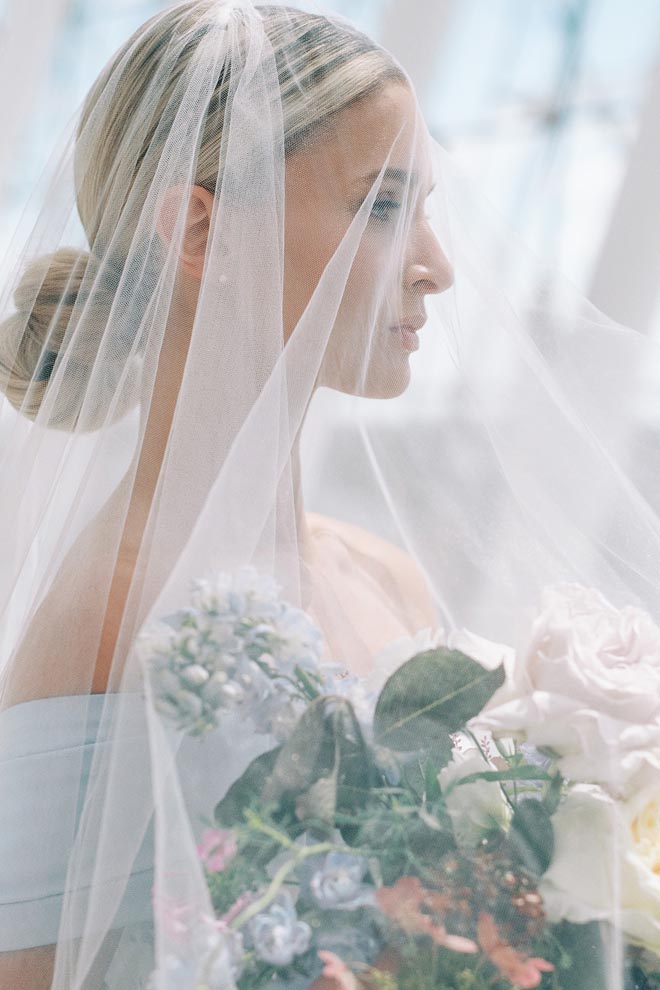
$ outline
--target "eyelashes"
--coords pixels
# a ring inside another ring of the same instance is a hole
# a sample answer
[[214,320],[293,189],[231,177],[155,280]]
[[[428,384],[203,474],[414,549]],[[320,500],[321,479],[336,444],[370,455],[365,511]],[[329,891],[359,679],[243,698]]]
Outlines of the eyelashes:
[[381,197],[374,202],[370,215],[372,219],[376,220],[381,223],[386,223],[391,220],[402,207],[402,203],[390,197]]
[[[385,194],[381,194],[374,202],[371,209],[370,217],[370,221],[376,221],[378,224],[385,225],[395,220],[404,208],[407,198],[400,199],[394,194],[389,193]],[[426,209],[424,212],[424,218],[427,223],[430,219],[430,215]]]

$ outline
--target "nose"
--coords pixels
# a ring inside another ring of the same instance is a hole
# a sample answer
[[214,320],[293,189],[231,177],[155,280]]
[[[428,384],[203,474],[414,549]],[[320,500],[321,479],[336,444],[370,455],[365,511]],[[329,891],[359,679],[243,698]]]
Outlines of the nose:
[[409,292],[420,295],[439,294],[449,289],[454,283],[454,270],[429,223],[425,220],[423,228],[414,235],[411,243],[404,275],[404,288]]

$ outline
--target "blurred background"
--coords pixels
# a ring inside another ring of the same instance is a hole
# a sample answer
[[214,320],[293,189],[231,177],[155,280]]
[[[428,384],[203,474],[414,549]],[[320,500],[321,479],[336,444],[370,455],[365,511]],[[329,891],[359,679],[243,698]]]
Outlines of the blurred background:
[[[660,333],[660,4],[657,0],[457,0],[335,0],[330,6],[373,34],[398,56],[413,78],[432,132],[476,181],[489,200],[551,268],[557,268],[612,318],[648,333]],[[122,41],[146,18],[169,4],[168,0],[0,0],[0,226],[0,253],[4,250],[58,139],[103,64]]]
[[[430,129],[507,222],[543,261],[527,289],[541,298],[558,271],[610,317],[660,341],[660,0],[325,0],[327,7],[352,19],[394,52],[413,79]],[[59,152],[87,90],[113,52],[148,17],[171,4],[171,0],[0,0],[0,258],[4,257],[19,219],[27,223],[39,207],[37,185],[50,159]],[[338,422],[329,447],[311,447],[303,457],[310,508],[377,529],[363,494],[373,480],[361,441],[347,415],[345,428]],[[639,415],[625,444],[624,460],[650,504],[660,510],[660,365],[645,367],[645,386],[638,389]],[[468,478],[487,503],[500,481],[473,439],[472,424],[463,416],[461,402],[437,382],[436,400],[446,402],[445,472]],[[396,459],[397,441],[409,429],[410,421],[388,421],[386,404],[372,404],[378,430]],[[423,410],[411,410],[419,457],[437,457],[435,429],[427,430]],[[497,386],[506,385],[506,355],[484,355],[484,373]],[[14,414],[5,401],[0,402],[0,444],[13,428]],[[608,527],[610,492],[600,492],[593,505]],[[404,533],[382,527],[382,536],[404,543]],[[476,583],[464,582],[477,603]],[[309,0],[316,10],[324,1]]]

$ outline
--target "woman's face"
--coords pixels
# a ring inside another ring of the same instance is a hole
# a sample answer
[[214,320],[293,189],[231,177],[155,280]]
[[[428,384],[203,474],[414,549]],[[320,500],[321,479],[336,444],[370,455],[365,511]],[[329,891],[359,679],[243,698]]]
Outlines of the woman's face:
[[[338,247],[347,254],[338,259],[339,290],[327,276],[322,291],[329,291],[340,305],[329,336],[318,383],[349,393],[384,398],[401,394],[409,384],[409,356],[419,345],[417,333],[425,320],[425,297],[451,287],[454,275],[425,214],[425,202],[433,183],[426,133],[413,92],[405,84],[395,83],[343,110],[310,146],[287,156],[285,200],[284,338],[289,340]],[[365,207],[364,219],[356,217],[384,168],[387,164],[371,208]],[[342,244],[354,219],[356,224]]]

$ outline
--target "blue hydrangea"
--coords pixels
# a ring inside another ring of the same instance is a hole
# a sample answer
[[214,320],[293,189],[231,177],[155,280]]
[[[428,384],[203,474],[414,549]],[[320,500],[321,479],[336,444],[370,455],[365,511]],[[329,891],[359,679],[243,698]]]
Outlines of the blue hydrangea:
[[282,891],[268,909],[249,921],[249,931],[256,955],[265,962],[276,967],[285,967],[290,965],[296,957],[305,953],[310,945],[312,934],[310,926],[305,922],[299,920],[293,900],[288,891]]
[[321,634],[304,612],[280,600],[278,586],[271,577],[259,574],[254,568],[244,568],[235,575],[221,573],[194,582],[190,607],[145,628],[139,637],[138,647],[149,674],[156,710],[182,730],[197,735],[216,728],[223,714],[235,712],[251,718],[257,731],[282,739],[290,732],[304,704],[294,677],[297,668],[318,679],[323,645]]
[[373,904],[374,892],[373,888],[364,884],[363,881],[368,869],[368,862],[364,857],[341,851],[331,851],[324,858],[321,864],[312,875],[309,885],[310,891],[316,903],[322,908],[328,910],[355,910],[360,907]]

